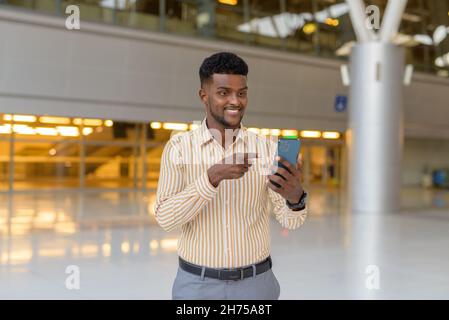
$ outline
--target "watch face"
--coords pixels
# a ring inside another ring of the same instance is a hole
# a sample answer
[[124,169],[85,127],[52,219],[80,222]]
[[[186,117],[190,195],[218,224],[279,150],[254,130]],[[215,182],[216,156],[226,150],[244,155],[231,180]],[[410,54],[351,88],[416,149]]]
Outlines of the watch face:
[[297,207],[303,207],[305,206],[305,202],[307,195],[307,194],[308,193],[304,192],[299,202],[296,206]]

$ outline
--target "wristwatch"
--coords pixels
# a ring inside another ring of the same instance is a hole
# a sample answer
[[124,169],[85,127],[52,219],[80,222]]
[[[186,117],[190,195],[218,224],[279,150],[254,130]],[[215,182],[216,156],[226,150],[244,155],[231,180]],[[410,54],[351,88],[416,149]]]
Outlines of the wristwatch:
[[300,198],[298,203],[292,204],[287,200],[286,201],[287,206],[292,210],[299,211],[305,209],[306,205],[306,201],[305,203],[307,196],[307,194],[304,190],[303,193],[301,197]]

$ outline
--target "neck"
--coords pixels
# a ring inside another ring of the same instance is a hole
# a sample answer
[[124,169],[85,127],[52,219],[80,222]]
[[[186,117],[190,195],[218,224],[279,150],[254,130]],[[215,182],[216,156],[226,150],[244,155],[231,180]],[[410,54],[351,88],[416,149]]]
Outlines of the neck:
[[[226,127],[222,124],[218,122],[212,117],[208,115],[206,118],[206,125],[209,130],[211,130],[212,135],[222,146],[226,148],[227,147],[226,142],[226,141],[230,141],[234,142],[241,126],[241,123],[239,123],[239,127],[235,128],[230,127]],[[221,133],[219,134],[221,135],[217,135],[217,132]],[[228,137],[226,140],[226,135],[228,135]],[[215,129],[213,130],[210,129]],[[220,140],[221,137],[221,142]]]

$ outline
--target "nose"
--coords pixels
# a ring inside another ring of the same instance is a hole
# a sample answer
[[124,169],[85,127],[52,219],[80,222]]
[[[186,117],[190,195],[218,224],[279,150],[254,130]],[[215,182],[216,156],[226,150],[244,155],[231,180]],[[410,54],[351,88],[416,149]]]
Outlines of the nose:
[[229,97],[229,101],[228,101],[230,105],[234,105],[235,106],[239,105],[239,100],[237,96],[237,94],[230,94]]

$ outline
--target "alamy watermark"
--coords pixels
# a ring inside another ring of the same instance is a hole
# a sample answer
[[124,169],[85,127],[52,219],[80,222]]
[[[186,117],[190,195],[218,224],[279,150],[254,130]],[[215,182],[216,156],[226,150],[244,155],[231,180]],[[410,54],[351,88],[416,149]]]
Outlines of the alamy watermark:
[[367,29],[374,30],[372,29],[379,30],[380,28],[380,10],[378,6],[374,5],[369,5],[368,7],[367,5],[365,12],[367,16],[365,20],[365,25]]
[[65,285],[68,290],[80,290],[80,270],[79,266],[75,265],[70,265],[66,267],[65,272],[68,276],[65,281]]
[[365,274],[367,274],[367,276],[365,280],[365,287],[369,290],[379,290],[380,288],[380,268],[376,265],[368,265],[365,270]]
[[80,10],[79,6],[75,5],[70,5],[66,7],[65,13],[70,15],[66,18],[65,25],[66,29],[71,30],[79,30],[80,28]]

